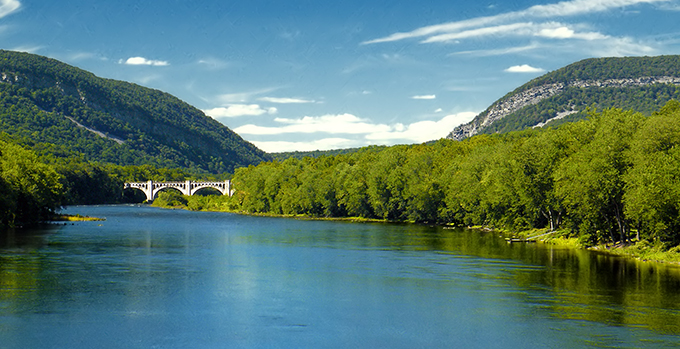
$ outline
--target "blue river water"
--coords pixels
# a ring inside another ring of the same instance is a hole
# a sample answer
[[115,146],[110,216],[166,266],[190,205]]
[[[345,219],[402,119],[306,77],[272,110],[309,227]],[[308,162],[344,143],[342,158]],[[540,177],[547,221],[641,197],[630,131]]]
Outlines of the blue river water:
[[0,348],[583,348],[659,348],[680,346],[680,271],[677,267],[634,261],[591,252],[560,249],[541,244],[510,244],[493,232],[412,225],[376,224],[300,220],[161,209],[143,206],[83,206],[65,208],[65,213],[104,217],[106,221],[70,223],[43,229],[2,233],[0,241]]

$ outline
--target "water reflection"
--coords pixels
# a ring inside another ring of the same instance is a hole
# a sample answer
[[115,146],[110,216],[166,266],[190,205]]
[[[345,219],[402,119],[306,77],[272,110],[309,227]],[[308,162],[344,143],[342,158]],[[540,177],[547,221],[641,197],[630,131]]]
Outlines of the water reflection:
[[94,339],[81,340],[82,333],[105,329],[115,347],[215,347],[228,342],[232,346],[345,346],[444,347],[647,346],[679,344],[680,325],[679,270],[673,266],[645,263],[596,253],[558,249],[539,244],[509,244],[495,233],[422,226],[305,221],[115,206],[71,208],[75,213],[108,218],[101,224],[84,223],[25,233],[16,232],[0,236],[0,339],[10,347],[71,347],[77,338],[81,347],[103,345]]
[[[436,256],[424,266],[418,266],[416,255],[409,255],[410,266],[400,272],[404,274],[443,279],[450,278],[452,273],[471,275],[478,279],[488,278],[509,286],[550,292],[550,297],[528,297],[522,301],[535,305],[552,316],[564,319],[593,321],[611,325],[626,325],[646,327],[663,333],[680,334],[680,270],[677,266],[641,261],[589,251],[567,249],[541,244],[508,243],[495,233],[477,230],[447,229],[429,227],[370,224],[360,228],[353,228],[351,234],[345,233],[345,222],[330,226],[322,223],[307,222],[320,227],[313,227],[314,234],[293,234],[281,236],[247,236],[249,242],[335,248],[401,251],[433,251],[440,254],[456,256],[473,256],[483,258],[460,264],[453,273],[449,267],[438,272],[436,264],[446,264],[445,259]],[[363,267],[354,265],[359,271]]]

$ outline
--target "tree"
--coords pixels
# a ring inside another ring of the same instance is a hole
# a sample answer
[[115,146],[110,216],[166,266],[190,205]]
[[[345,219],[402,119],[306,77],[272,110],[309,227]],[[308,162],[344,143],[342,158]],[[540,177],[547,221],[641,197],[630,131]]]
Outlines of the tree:
[[630,152],[632,167],[624,178],[626,185],[626,192],[624,196],[625,210],[626,215],[633,221],[638,233],[638,239],[659,240],[669,243],[674,246],[680,244],[680,164],[680,117],[680,104],[676,101],[671,101],[657,113],[645,120],[633,139]]
[[2,221],[5,225],[28,224],[46,220],[61,205],[62,191],[62,186],[59,181],[60,177],[53,168],[40,162],[36,154],[17,145],[0,141],[0,189],[6,197],[2,200]]
[[[600,113],[591,113],[591,120],[569,130],[573,132],[580,128],[584,134],[583,141],[578,149],[560,165],[555,173],[556,189],[558,195],[563,198],[574,228],[580,230],[581,235],[588,236],[592,242],[609,240],[614,242],[628,240],[629,225],[624,213],[623,200],[625,183],[623,176],[630,167],[630,162],[626,154],[630,144],[630,139],[645,117],[638,113],[627,112],[617,109],[608,109]],[[592,124],[592,130],[588,129]]]

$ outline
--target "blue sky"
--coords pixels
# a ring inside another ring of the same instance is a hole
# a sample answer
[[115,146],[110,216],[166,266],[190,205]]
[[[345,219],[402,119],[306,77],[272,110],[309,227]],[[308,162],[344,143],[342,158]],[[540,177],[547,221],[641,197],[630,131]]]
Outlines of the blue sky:
[[122,80],[168,92],[211,115],[262,149],[269,152],[344,148],[378,144],[418,143],[446,136],[455,126],[468,121],[500,97],[533,78],[579,60],[592,57],[680,54],[680,0],[460,1],[345,0],[341,1],[286,0],[202,1],[179,0],[115,1],[83,0],[0,0],[0,48],[29,52],[54,58],[107,78]]

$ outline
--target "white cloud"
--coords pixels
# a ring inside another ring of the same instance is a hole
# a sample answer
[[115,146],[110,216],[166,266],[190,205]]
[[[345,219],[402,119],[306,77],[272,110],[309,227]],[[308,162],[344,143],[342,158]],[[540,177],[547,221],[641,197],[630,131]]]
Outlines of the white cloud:
[[370,140],[378,141],[385,144],[395,141],[399,141],[419,143],[435,140],[445,137],[452,130],[459,125],[470,121],[478,114],[473,112],[465,112],[461,113],[448,115],[437,121],[419,121],[406,126],[399,124],[395,125],[390,131],[384,132],[378,132],[369,134],[366,138]]
[[273,114],[277,113],[277,108],[271,108],[265,109],[256,104],[234,104],[226,107],[221,107],[205,110],[204,109],[204,113],[214,118],[230,117],[249,116],[257,116],[265,114]]
[[545,71],[544,69],[540,68],[536,68],[526,64],[522,65],[520,65],[512,66],[504,70],[507,72],[514,73],[540,73]]
[[536,35],[548,38],[555,38],[564,39],[573,37],[575,33],[572,29],[563,26],[556,28],[549,28],[543,29]]
[[0,0],[0,18],[6,17],[7,16],[19,10],[21,6],[20,2],[16,0]]
[[434,111],[435,113],[439,113],[443,112],[443,109],[441,108],[439,108]]
[[541,29],[538,33],[534,34],[537,36],[554,39],[580,39],[588,41],[609,39],[610,37],[606,35],[599,33],[595,32],[577,33],[572,29],[565,26],[557,26],[559,27],[547,28]]
[[288,104],[296,104],[315,103],[315,101],[314,100],[310,100],[294,98],[287,98],[267,97],[262,97],[257,99],[260,101],[269,102],[269,103]]
[[432,100],[436,99],[436,95],[414,95],[416,96],[412,96],[411,99],[422,100]]
[[129,65],[141,65],[162,66],[168,66],[170,62],[164,61],[154,60],[150,60],[143,57],[131,57],[124,61],[120,59],[119,63]]
[[312,134],[331,134],[339,137],[327,137],[316,140],[295,142],[269,141],[250,141],[264,151],[321,150],[363,146],[371,144],[420,143],[443,138],[454,128],[473,119],[477,113],[471,112],[464,112],[445,116],[438,120],[417,122],[406,125],[399,123],[390,125],[373,123],[368,120],[361,119],[351,114],[327,115],[316,117],[307,117],[296,119],[277,118],[276,121],[284,125],[280,127],[264,127],[251,124],[242,126],[234,129],[238,134],[245,135],[270,136],[294,133],[314,135]]

